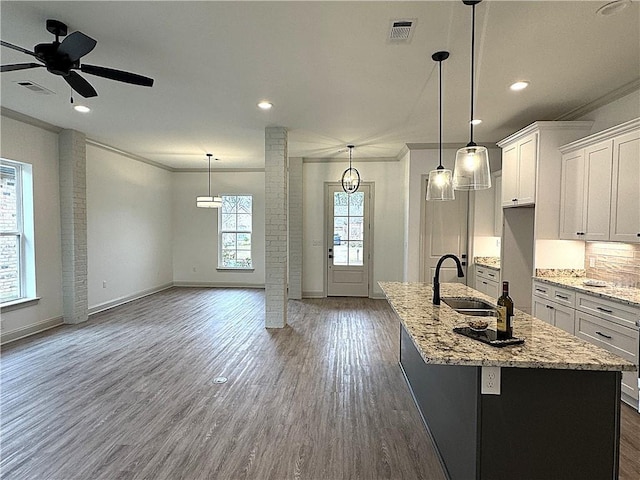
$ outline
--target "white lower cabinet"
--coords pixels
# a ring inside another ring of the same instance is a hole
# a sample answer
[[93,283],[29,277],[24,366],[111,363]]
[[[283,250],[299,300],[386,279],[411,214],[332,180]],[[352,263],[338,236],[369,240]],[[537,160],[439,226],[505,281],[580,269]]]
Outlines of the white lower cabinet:
[[[533,308],[533,315],[537,318],[573,334],[582,339],[598,346],[638,366],[639,362],[639,333],[635,321],[640,318],[640,308],[621,303],[539,281],[534,281],[532,294]],[[621,388],[623,400],[638,409],[638,372],[623,372]]]
[[500,282],[500,275],[498,270],[481,266],[476,264],[475,289],[496,299],[501,295]]
[[[591,343],[595,344],[616,355],[638,365],[638,330],[626,327],[597,316],[577,310],[576,315],[576,336]],[[632,405],[638,407],[638,372],[623,372],[621,391],[633,401]]]
[[575,320],[574,300],[575,296],[572,291],[558,287],[540,283],[534,281],[532,302],[533,304],[533,316],[570,333],[575,334],[574,326]]

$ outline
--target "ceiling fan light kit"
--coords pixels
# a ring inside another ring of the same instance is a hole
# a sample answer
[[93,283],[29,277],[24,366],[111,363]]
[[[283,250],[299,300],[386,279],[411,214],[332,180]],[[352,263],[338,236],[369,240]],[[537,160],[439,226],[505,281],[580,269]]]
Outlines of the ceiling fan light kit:
[[[82,96],[88,98],[97,96],[97,92],[89,82],[75,71],[79,70],[84,73],[135,85],[152,87],[154,79],[133,73],[105,67],[80,63],[80,59],[92,51],[97,44],[96,40],[78,31],[72,33],[67,36],[68,29],[65,24],[57,20],[49,19],[46,23],[46,29],[56,37],[55,41],[50,43],[42,43],[35,46],[33,52],[5,41],[0,41],[0,45],[34,57],[39,63],[25,63],[4,65],[0,66],[0,72],[5,72],[35,68],[44,67],[51,73],[62,76],[72,89]],[[60,37],[66,37],[61,43]]]
[[449,52],[445,51],[440,51],[432,54],[432,59],[438,62],[439,66],[439,166],[434,170],[430,171],[428,179],[426,198],[427,201],[449,201],[455,199],[451,170],[444,168],[442,164],[442,127],[443,123],[442,118],[442,61],[446,60],[449,56]]
[[218,196],[211,196],[211,160],[212,154],[208,153],[206,155],[208,158],[208,196],[200,196],[196,197],[196,206],[199,208],[218,208],[222,207],[222,198]]
[[474,104],[474,63],[475,41],[475,6],[482,0],[463,0],[463,4],[472,6],[471,65],[471,101],[470,130],[470,142],[464,147],[458,150],[456,154],[453,179],[453,184],[455,189],[465,191],[487,189],[491,187],[490,165],[489,164],[488,151],[485,147],[477,145],[473,140],[473,122],[474,118],[473,114]]
[[343,173],[341,179],[342,188],[347,194],[351,194],[357,191],[360,185],[361,179],[358,170],[352,167],[352,151],[355,145],[346,145],[349,150],[349,167]]

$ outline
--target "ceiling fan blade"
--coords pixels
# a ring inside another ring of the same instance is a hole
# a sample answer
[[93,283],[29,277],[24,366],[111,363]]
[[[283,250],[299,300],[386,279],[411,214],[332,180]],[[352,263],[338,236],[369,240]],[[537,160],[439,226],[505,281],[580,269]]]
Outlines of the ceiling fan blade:
[[93,50],[97,43],[96,40],[78,31],[76,31],[67,36],[58,47],[57,53],[66,54],[72,62],[74,62]]
[[4,72],[20,70],[29,69],[39,67],[43,67],[43,65],[34,63],[23,63],[21,64],[9,64],[0,66],[0,72]]
[[66,76],[62,76],[65,80],[72,88],[74,90],[83,97],[88,98],[97,96],[97,93],[90,83],[77,73],[73,71]]
[[82,72],[118,81],[137,85],[151,87],[155,81],[151,78],[128,72],[99,66],[83,64],[79,67]]
[[0,40],[0,45],[4,46],[5,47],[13,49],[18,51],[35,57],[36,56],[34,52],[25,49],[16,45]]

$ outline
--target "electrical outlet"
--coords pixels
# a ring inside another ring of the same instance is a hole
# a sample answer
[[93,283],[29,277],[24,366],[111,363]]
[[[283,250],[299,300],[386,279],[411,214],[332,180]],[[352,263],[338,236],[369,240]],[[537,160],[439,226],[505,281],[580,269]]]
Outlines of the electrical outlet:
[[197,268],[195,267],[196,266],[192,267],[192,272],[195,273],[197,272]]
[[102,288],[107,288],[107,282],[105,279],[102,283]]
[[589,263],[590,267],[595,267],[596,265],[596,258],[594,257],[589,257]]
[[481,367],[481,394],[500,395],[501,373],[500,367]]

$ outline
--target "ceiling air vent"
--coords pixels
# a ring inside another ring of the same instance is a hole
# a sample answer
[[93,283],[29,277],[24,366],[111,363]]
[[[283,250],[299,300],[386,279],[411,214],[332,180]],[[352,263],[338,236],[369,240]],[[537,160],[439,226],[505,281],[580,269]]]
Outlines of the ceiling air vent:
[[390,24],[390,28],[388,40],[391,43],[408,43],[411,41],[416,22],[416,19],[401,19],[397,20],[391,20]]
[[33,92],[44,95],[49,95],[54,94],[54,92],[43,87],[37,84],[30,81],[17,81],[16,84],[20,86],[28,89]]

